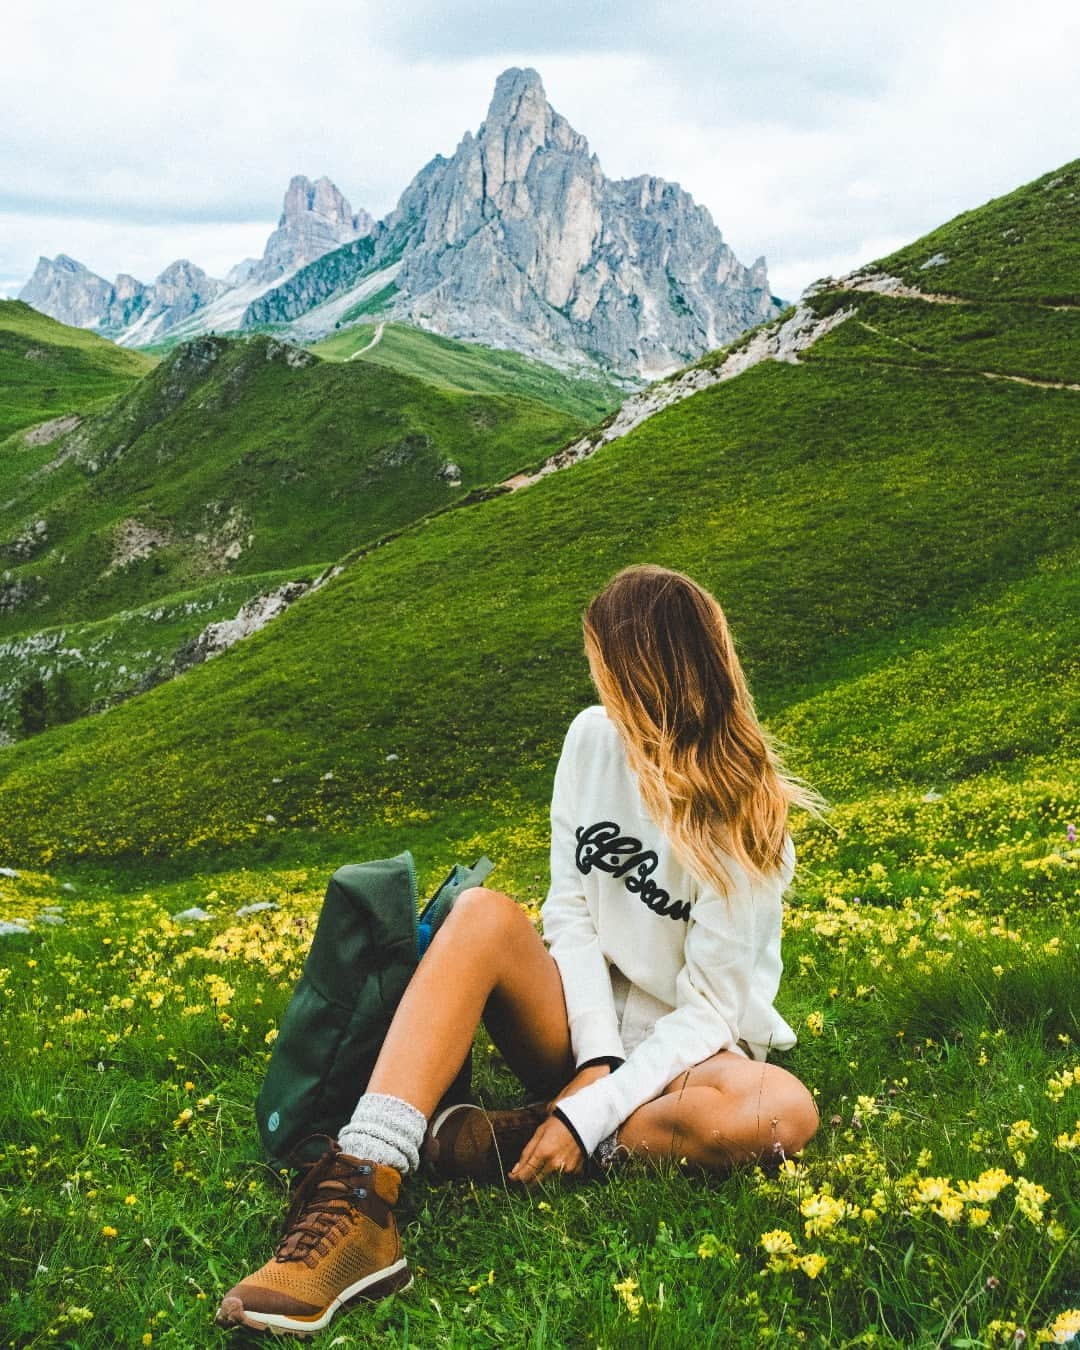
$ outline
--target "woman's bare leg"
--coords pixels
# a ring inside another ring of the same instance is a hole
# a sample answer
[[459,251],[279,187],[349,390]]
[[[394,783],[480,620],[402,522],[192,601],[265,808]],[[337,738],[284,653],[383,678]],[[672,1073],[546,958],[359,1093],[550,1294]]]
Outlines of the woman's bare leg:
[[573,1062],[561,979],[557,966],[527,915],[507,895],[482,886],[463,890],[419,964],[400,1001],[366,1090],[401,1097],[429,1117],[465,1061],[481,1018],[513,1071],[532,1087],[544,1087],[554,1094],[573,1074]]
[[751,1060],[735,1053],[723,1052],[697,1065],[666,1086],[663,1094],[637,1109],[618,1130],[617,1143],[634,1155],[656,1161],[666,1159],[723,1172],[738,1163],[785,1158],[804,1146],[818,1129],[818,1113],[812,1095],[796,1077],[781,1067]]

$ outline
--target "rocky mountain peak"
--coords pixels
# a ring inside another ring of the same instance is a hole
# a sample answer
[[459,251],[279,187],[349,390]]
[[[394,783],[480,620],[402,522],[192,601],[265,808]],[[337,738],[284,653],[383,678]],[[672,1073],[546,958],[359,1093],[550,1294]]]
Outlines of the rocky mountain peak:
[[534,155],[540,149],[555,149],[569,154],[589,156],[587,139],[575,131],[566,119],[556,112],[548,101],[540,76],[535,69],[514,67],[503,72],[498,78],[486,117],[475,139],[481,146],[489,178],[488,191],[493,197],[505,181],[523,181]]
[[262,259],[246,273],[244,280],[259,283],[271,282],[356,238],[370,234],[375,228],[375,220],[365,211],[353,212],[348,201],[332,181],[325,175],[313,182],[303,174],[291,177],[284,196],[283,205],[277,228],[268,240]]
[[309,213],[320,216],[332,226],[353,229],[354,217],[348,202],[333,182],[324,175],[313,183],[304,175],[294,175],[290,181],[284,197],[283,208],[278,224],[279,228],[289,223],[298,223]]
[[650,175],[619,181],[607,180],[587,141],[550,104],[536,70],[513,67],[500,74],[484,121],[475,135],[466,131],[451,159],[433,158],[406,189],[377,244],[376,260],[400,258],[394,314],[440,332],[545,355],[559,350],[602,361],[621,373],[647,378],[670,371],[776,312],[763,262],[749,269],[738,262],[706,210],[678,185]]

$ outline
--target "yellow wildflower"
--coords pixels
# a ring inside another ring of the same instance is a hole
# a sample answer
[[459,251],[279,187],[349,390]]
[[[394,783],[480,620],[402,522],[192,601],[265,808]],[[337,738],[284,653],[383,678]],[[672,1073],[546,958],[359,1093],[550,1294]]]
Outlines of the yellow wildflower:
[[619,1296],[631,1317],[636,1318],[639,1314],[642,1305],[644,1301],[643,1296],[636,1292],[639,1287],[638,1281],[629,1275],[624,1281],[614,1283],[613,1288]]
[[1011,1184],[1012,1178],[1001,1168],[986,1169],[976,1180],[962,1180],[957,1183],[957,1192],[963,1200],[969,1202],[988,1203],[994,1201],[1005,1186]]
[[1037,1343],[1048,1343],[1063,1344],[1075,1339],[1080,1332],[1080,1309],[1072,1308],[1064,1311],[1045,1329],[1037,1333],[1036,1339]]
[[760,1241],[762,1248],[770,1255],[788,1255],[794,1252],[796,1245],[792,1236],[787,1230],[777,1229],[762,1234]]
[[1077,1120],[1075,1131],[1071,1134],[1064,1132],[1055,1138],[1054,1143],[1055,1150],[1064,1151],[1074,1151],[1080,1148],[1080,1120]]
[[1033,1142],[1038,1136],[1039,1132],[1026,1118],[1012,1123],[1007,1139],[1007,1146],[1018,1166],[1023,1166],[1026,1160],[1025,1146]]
[[804,1254],[799,1259],[798,1264],[802,1271],[811,1279],[816,1279],[827,1264],[827,1257],[818,1252]]
[[942,1177],[926,1177],[920,1179],[912,1193],[912,1200],[919,1204],[931,1204],[938,1203],[952,1195],[952,1188],[948,1178]]
[[720,1249],[720,1241],[713,1233],[705,1233],[699,1243],[697,1250],[699,1258],[703,1259],[710,1259],[716,1256]]
[[1064,1069],[1058,1074],[1052,1075],[1047,1083],[1046,1096],[1052,1100],[1057,1101],[1062,1099],[1068,1089],[1075,1085],[1080,1085],[1080,1063],[1070,1069]]
[[1016,1181],[1016,1206],[1020,1213],[1034,1225],[1040,1225],[1043,1220],[1043,1207],[1051,1198],[1050,1193],[1037,1183],[1032,1182],[1021,1176]]
[[948,1196],[935,1206],[933,1212],[944,1219],[951,1225],[957,1222],[963,1216],[963,1203],[959,1196],[954,1194]]

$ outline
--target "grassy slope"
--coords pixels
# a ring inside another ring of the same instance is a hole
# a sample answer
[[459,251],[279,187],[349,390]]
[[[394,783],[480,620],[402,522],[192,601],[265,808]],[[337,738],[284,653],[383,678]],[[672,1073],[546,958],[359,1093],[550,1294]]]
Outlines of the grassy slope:
[[18,693],[43,671],[66,674],[75,710],[96,709],[129,696],[134,690],[167,676],[169,659],[208,624],[235,617],[239,609],[256,594],[266,594],[290,580],[313,580],[321,569],[309,566],[272,572],[215,579],[189,591],[178,591],[161,600],[118,611],[105,618],[43,628],[30,634],[0,640],[0,731],[13,739],[22,731],[18,724]]
[[[426,806],[510,786],[539,798],[561,729],[589,692],[576,617],[587,596],[622,563],[646,557],[686,568],[722,595],[762,705],[772,712],[802,673],[923,612],[953,605],[990,581],[1022,576],[1040,556],[1076,539],[1075,503],[1060,482],[1078,408],[1073,393],[822,355],[802,368],[767,364],[670,409],[572,470],[551,476],[525,491],[431,520],[356,563],[316,596],[219,661],[91,722],[6,751],[0,818],[9,851],[31,858],[61,831],[84,853],[142,852],[174,855],[195,839],[225,844],[249,837],[269,810],[280,823],[272,833],[320,824],[317,785],[326,769],[338,770],[339,816],[360,825],[389,794]],[[94,773],[94,794],[71,801],[64,784],[102,761]],[[144,763],[148,736],[156,748],[153,765]],[[283,786],[267,787],[286,764]],[[353,615],[364,614],[362,643]]]
[[157,363],[148,356],[123,349],[96,334],[64,325],[18,300],[0,300],[0,435],[0,442],[17,430],[71,412],[90,414],[127,389]]
[[[1012,192],[960,215],[914,243],[881,260],[875,265],[926,291],[976,297],[986,301],[1028,300],[1049,304],[1080,304],[1080,160],[1075,160]],[[940,253],[949,261],[927,268],[925,262]]]
[[[0,479],[14,495],[11,525],[43,518],[48,522],[48,545],[33,558],[10,568],[14,577],[35,588],[33,608],[14,611],[1,622],[8,632],[59,620],[98,618],[222,574],[242,574],[328,560],[513,471],[538,447],[554,450],[581,426],[574,418],[532,398],[438,388],[412,377],[371,365],[313,360],[300,369],[289,364],[291,349],[260,335],[246,340],[200,339],[174,352],[141,386],[67,441],[79,451],[58,468],[29,479],[22,454],[0,463]],[[171,542],[107,576],[116,531],[126,518],[168,533]],[[438,475],[448,460],[459,465],[462,482],[454,488]],[[219,547],[235,538],[242,548],[236,561],[221,559]],[[231,511],[237,523],[231,534],[225,523]]]
[[[3,1221],[12,1333],[26,1341],[214,1343],[208,1320],[221,1290],[265,1256],[284,1209],[279,1181],[262,1166],[249,1112],[271,1036],[299,969],[327,874],[339,861],[413,848],[428,892],[452,862],[487,851],[499,864],[492,880],[535,912],[546,882],[546,804],[558,741],[573,710],[591,701],[576,619],[585,598],[622,563],[646,558],[685,568],[715,589],[732,619],[759,703],[799,767],[836,802],[828,827],[799,822],[795,902],[788,912],[780,1006],[801,1036],[783,1062],[817,1091],[824,1125],[800,1163],[775,1180],[750,1170],[720,1184],[672,1175],[522,1196],[409,1180],[400,1212],[418,1285],[410,1294],[340,1320],[315,1344],[538,1345],[1005,1346],[1054,1334],[1080,1302],[1080,1058],[1075,900],[1080,857],[1064,832],[1076,816],[1079,613],[1073,449],[1079,396],[971,374],[1015,370],[1017,346],[989,344],[963,372],[941,310],[844,295],[861,309],[797,366],[765,366],[681,404],[580,465],[520,493],[430,521],[357,562],[321,592],[227,656],[105,716],[0,753],[0,863],[41,859],[59,872],[4,883],[5,916],[29,918],[59,898],[70,922],[10,940],[4,1050],[21,1069],[0,1109],[3,1178],[20,1208]],[[489,1100],[510,1102],[514,1085],[482,1039],[479,1081]],[[995,1167],[1007,1176],[995,1198],[965,1200],[962,1184]],[[780,1230],[807,1265],[767,1257],[761,1238]],[[862,321],[928,349],[903,362]],[[165,916],[193,903],[214,911],[206,927],[173,925]],[[1057,377],[1058,355],[1024,339],[1032,370]],[[281,911],[236,921],[235,906],[274,898]],[[88,785],[85,804],[67,801],[73,783]]]
[[[607,414],[624,396],[616,386],[600,378],[574,378],[562,374],[547,365],[511,351],[499,350],[447,338],[401,323],[386,323],[379,342],[356,359],[415,376],[434,386],[475,393],[515,394],[533,398],[591,423]],[[369,345],[377,332],[376,324],[364,324],[334,334],[307,348],[325,358],[346,360]]]

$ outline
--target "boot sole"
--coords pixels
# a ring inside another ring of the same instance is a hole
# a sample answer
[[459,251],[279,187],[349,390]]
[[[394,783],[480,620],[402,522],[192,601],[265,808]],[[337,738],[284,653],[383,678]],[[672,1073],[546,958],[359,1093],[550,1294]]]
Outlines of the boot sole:
[[316,1335],[326,1327],[337,1312],[353,1304],[374,1302],[395,1293],[407,1290],[414,1283],[406,1259],[402,1259],[392,1265],[363,1278],[347,1288],[320,1313],[305,1317],[266,1313],[245,1309],[241,1299],[234,1297],[223,1300],[216,1318],[218,1325],[229,1328],[243,1328],[253,1332],[306,1337]]

